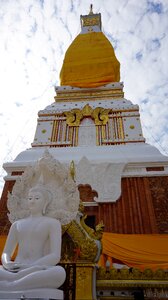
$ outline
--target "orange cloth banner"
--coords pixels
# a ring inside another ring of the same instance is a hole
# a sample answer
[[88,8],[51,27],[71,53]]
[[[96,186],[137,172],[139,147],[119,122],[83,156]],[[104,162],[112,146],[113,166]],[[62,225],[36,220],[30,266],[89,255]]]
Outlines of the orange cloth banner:
[[[6,235],[0,235],[0,264],[1,262],[1,257],[5,244],[7,237]],[[14,260],[17,254],[17,248],[18,250],[17,246],[16,249],[12,257],[12,260]]]
[[1,263],[1,257],[5,244],[7,236],[5,235],[1,235],[0,238],[0,265]]
[[149,268],[153,270],[159,269],[159,268],[168,270],[168,235],[150,234],[116,234],[104,232],[102,240],[103,246],[103,254],[109,257],[114,258],[121,261],[126,265],[130,267],[138,268],[142,270],[146,268]]
[[5,235],[1,235],[0,238],[0,257],[2,253],[4,248],[7,236]]
[[[150,234],[116,234],[104,232],[102,240],[103,246],[102,256],[98,264],[104,266],[105,264],[105,256],[111,263],[113,260],[113,258],[118,260],[122,262],[126,265],[130,267],[138,268],[142,270],[146,268],[149,268],[153,270],[159,269],[159,268],[168,270],[168,235]],[[0,254],[1,256],[6,240],[6,236],[0,236]]]

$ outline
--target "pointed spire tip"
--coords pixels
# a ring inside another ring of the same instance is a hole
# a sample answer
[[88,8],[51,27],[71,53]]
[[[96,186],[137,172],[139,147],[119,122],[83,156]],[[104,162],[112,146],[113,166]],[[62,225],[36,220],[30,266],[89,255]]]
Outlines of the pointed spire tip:
[[92,15],[93,13],[93,4],[90,4],[90,10],[89,15]]

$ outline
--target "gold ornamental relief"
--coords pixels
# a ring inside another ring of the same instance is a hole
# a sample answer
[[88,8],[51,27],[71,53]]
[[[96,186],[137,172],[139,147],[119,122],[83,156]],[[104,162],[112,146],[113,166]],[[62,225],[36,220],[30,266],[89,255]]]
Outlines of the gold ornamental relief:
[[81,109],[72,109],[71,111],[65,112],[63,113],[67,116],[66,121],[67,125],[72,126],[79,126],[81,121],[84,117],[91,117],[94,121],[96,126],[97,125],[106,125],[109,119],[109,113],[111,110],[109,109],[105,109],[101,107],[97,107],[94,109],[88,104]]
[[85,231],[76,221],[72,221],[66,231],[73,241],[79,251],[79,259],[82,260],[94,262],[95,258],[96,258],[98,249],[96,243],[92,238],[88,237],[87,236]]
[[[132,283],[132,284],[136,284],[136,281],[141,281],[141,284],[148,285],[150,282],[155,280],[155,285],[157,280],[159,286],[159,281],[168,284],[168,273],[161,269],[157,269],[156,271],[152,271],[151,269],[146,269],[143,271],[138,270],[140,269],[134,268],[130,269],[124,268],[118,270],[114,268],[110,268],[109,272],[107,272],[106,268],[100,267],[97,271],[97,279],[100,283],[103,280],[109,280],[109,282],[115,280],[119,281],[118,284],[119,285],[121,284],[121,280],[126,280],[127,282],[127,286]],[[98,285],[99,287],[99,282]]]
[[90,11],[88,15],[81,15],[80,17],[82,26],[85,27],[90,26],[94,26],[98,25],[101,29],[101,16],[100,12],[99,14],[94,14],[93,11],[93,7],[91,3],[90,10]]
[[96,26],[96,25],[100,26],[100,17],[99,15],[94,17],[93,16],[89,16],[84,18],[82,18],[82,23],[83,27],[88,26]]
[[95,230],[90,227],[86,225],[85,220],[87,217],[87,215],[83,215],[80,220],[81,225],[92,239],[99,240],[103,239],[102,238],[103,233],[105,225],[104,224],[102,220],[98,225],[97,223],[96,228]]
[[80,124],[80,122],[83,116],[82,113],[83,112],[79,109],[72,109],[71,111],[65,112],[64,113],[66,116],[67,117],[66,121],[67,125],[72,126],[79,126]]
[[92,113],[92,117],[93,117],[95,121],[95,125],[106,125],[107,121],[108,123],[109,118],[108,113],[109,115],[110,109],[106,109],[99,107],[98,107],[94,109]]
[[84,106],[82,110],[83,117],[87,117],[91,116],[93,110],[91,106],[88,104]]

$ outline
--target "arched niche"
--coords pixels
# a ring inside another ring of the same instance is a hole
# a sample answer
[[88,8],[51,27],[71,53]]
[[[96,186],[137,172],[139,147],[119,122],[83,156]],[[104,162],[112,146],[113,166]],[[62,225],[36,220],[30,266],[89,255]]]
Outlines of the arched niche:
[[78,146],[91,146],[96,145],[96,129],[94,121],[89,117],[85,117],[81,122],[79,128],[78,142]]

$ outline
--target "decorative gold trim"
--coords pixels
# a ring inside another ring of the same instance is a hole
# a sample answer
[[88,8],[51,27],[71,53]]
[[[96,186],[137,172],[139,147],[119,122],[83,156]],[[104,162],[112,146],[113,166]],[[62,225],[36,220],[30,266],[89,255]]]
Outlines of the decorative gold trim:
[[51,137],[51,141],[54,141],[55,140],[56,132],[56,127],[57,121],[56,119],[53,123],[53,125]]
[[120,133],[121,139],[125,140],[123,139],[125,139],[124,133],[124,129],[122,115],[120,118],[119,116],[119,121]]
[[98,95],[93,97],[87,96],[88,97],[83,96],[74,98],[67,97],[69,98],[62,97],[58,99],[55,99],[55,101],[59,103],[60,102],[62,103],[63,102],[67,103],[72,102],[82,102],[80,101],[84,102],[87,101],[85,102],[92,101],[100,101],[113,100],[117,100],[115,101],[122,99],[124,96],[124,94],[114,94],[116,95],[107,96],[109,95],[100,96]]
[[102,86],[96,87],[89,88],[91,87],[85,88],[78,88],[66,86],[62,86],[58,88],[57,86],[55,89],[55,91],[57,95],[71,93],[73,94],[78,93],[84,94],[89,93],[91,96],[93,93],[97,93],[109,91],[123,91],[123,84],[122,84],[118,82],[114,82],[109,85],[106,84]]
[[[71,141],[68,141],[60,143],[56,142],[51,143],[53,144],[47,142],[45,143],[35,143],[37,144],[33,143],[30,145],[33,147],[47,147],[45,146],[50,147],[71,147],[73,146]],[[144,143],[145,141],[144,137],[143,139],[139,140],[134,140],[128,141],[130,140],[120,141],[103,141],[102,144],[105,145],[117,145],[121,144],[138,143]],[[100,145],[99,143],[98,145]]]
[[68,136],[68,140],[71,141],[72,147],[73,145],[73,128],[71,127],[69,127]]
[[79,131],[79,127],[76,127],[76,130],[75,135],[76,133],[75,140],[75,146],[78,146],[78,137]]
[[69,141],[65,142],[61,142],[63,143],[56,142],[52,142],[52,145],[50,142],[34,144],[33,142],[31,145],[33,147],[46,147],[46,146],[51,148],[52,147],[69,147],[71,146],[72,148],[72,143]]
[[114,94],[123,93],[123,90],[118,88],[114,88],[114,89],[95,90],[92,89],[91,91],[85,90],[76,90],[78,91],[71,90],[73,91],[67,90],[57,91],[57,96],[56,94],[55,98],[64,97],[83,97],[81,98],[90,96],[89,97],[101,95],[103,96],[105,95],[109,95]]
[[99,126],[96,126],[96,146],[99,146]]
[[121,90],[111,90],[109,91],[90,92],[78,92],[74,93],[70,92],[65,92],[57,93],[57,94],[54,98],[56,102],[68,102],[81,101],[82,98],[82,101],[88,101],[88,99],[93,101],[98,99],[103,101],[109,98],[123,98],[124,96],[124,92]]
[[103,143],[101,144],[106,145],[117,145],[121,144],[136,143],[144,143],[145,141],[144,137],[143,139],[139,140],[123,140],[125,141],[119,140],[115,140],[111,141],[113,140],[107,141],[106,140],[101,142]]
[[101,296],[100,295],[99,300],[124,300],[122,299],[127,300],[133,300],[133,297],[131,296],[124,296],[124,299],[123,296]]
[[110,95],[114,94],[123,93],[123,86],[117,87],[119,86],[112,86],[108,88],[103,86],[103,87],[96,88],[74,89],[75,88],[70,89],[66,89],[56,90],[56,94],[55,98],[64,97],[79,97],[79,96],[83,98],[83,97],[90,96],[96,96],[101,95],[105,96],[106,95]]
[[160,281],[152,280],[148,281],[142,280],[105,280],[97,280],[96,283],[96,287],[97,289],[101,289],[116,288],[121,288],[136,287],[150,288],[154,287],[161,288],[168,288],[168,282],[166,281]]
[[[113,111],[111,108],[109,115],[109,118],[118,118],[118,114],[120,113],[129,112],[127,113],[134,112],[138,112],[139,110],[134,108],[124,109],[117,109],[119,108],[115,109],[113,107]],[[61,112],[59,118],[58,114],[56,115],[53,113],[44,114],[42,113],[38,115],[41,117],[47,117],[54,116],[52,117],[56,116],[55,118],[50,120],[48,119],[39,119],[40,123],[46,121],[51,121],[53,124],[53,121],[57,121],[61,120],[64,121],[66,120],[66,116],[62,117],[62,114],[64,114],[64,112]],[[140,116],[139,112],[138,114],[130,115],[121,115],[121,117],[126,118],[134,117],[138,117]],[[127,119],[123,120],[126,121],[126,120]],[[40,125],[39,123],[38,125]]]
[[124,282],[130,282],[130,283],[138,281],[138,282],[142,282],[146,281],[151,282],[163,282],[163,283],[168,285],[168,274],[164,270],[160,269],[153,271],[150,269],[145,269],[143,272],[136,268],[129,269],[125,268],[123,268],[120,270],[115,269],[114,267],[107,271],[105,268],[100,267],[98,271],[97,272],[97,277],[98,281],[102,282],[105,280],[108,282],[115,281],[117,284],[118,280],[122,280]]

